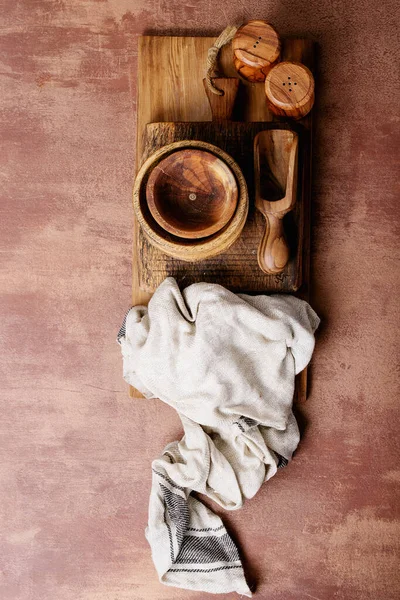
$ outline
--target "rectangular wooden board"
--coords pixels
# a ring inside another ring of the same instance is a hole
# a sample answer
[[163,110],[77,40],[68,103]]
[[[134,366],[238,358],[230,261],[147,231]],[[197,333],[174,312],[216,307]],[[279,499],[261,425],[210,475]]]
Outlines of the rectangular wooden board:
[[293,293],[299,289],[302,277],[303,232],[304,224],[303,178],[308,179],[310,163],[307,155],[309,146],[309,131],[300,124],[291,124],[291,128],[298,132],[300,141],[298,191],[296,206],[284,219],[284,225],[290,248],[290,260],[282,273],[275,275],[267,275],[259,267],[257,259],[257,250],[266,226],[265,219],[254,205],[254,156],[253,147],[256,134],[268,128],[284,128],[287,124],[264,122],[191,122],[186,123],[156,123],[145,126],[143,160],[150,156],[159,148],[174,141],[185,140],[202,140],[213,144],[226,151],[238,164],[246,179],[249,195],[249,214],[244,228],[238,240],[225,252],[207,260],[189,263],[166,255],[156,248],[143,236],[139,236],[138,251],[141,258],[138,265],[140,285],[143,289],[154,291],[167,276],[175,277],[179,285],[185,286],[198,281],[217,282],[233,291],[254,293],[275,292]]
[[[211,121],[211,113],[203,87],[202,80],[205,74],[207,51],[215,42],[215,37],[192,37],[144,36],[139,39],[137,114],[137,138],[136,167],[140,166],[144,149],[144,134],[146,125],[153,122],[170,121]],[[245,122],[274,120],[266,104],[263,84],[247,84],[242,86],[238,105],[241,109],[234,118]],[[311,162],[311,131],[312,121],[310,116],[301,121],[302,126],[310,131],[308,154],[310,165],[309,178],[304,181],[303,197],[304,201],[303,276],[303,283],[296,295],[307,299],[309,287],[309,249]],[[309,40],[300,39],[284,40],[282,57],[286,60],[302,61],[313,69],[314,53],[313,43]],[[134,219],[133,261],[132,304],[147,304],[152,293],[142,289],[139,283],[139,266],[141,258],[138,252],[139,242],[141,235],[137,224]],[[236,75],[232,62],[232,51],[229,43],[220,51],[219,70],[220,76],[232,77]],[[297,401],[304,401],[306,397],[306,375],[304,371],[297,381]],[[131,396],[140,397],[139,393],[131,387]]]

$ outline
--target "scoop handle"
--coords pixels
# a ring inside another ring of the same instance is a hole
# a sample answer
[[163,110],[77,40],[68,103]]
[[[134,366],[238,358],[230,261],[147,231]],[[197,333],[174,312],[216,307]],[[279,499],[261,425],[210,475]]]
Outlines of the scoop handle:
[[258,249],[258,262],[261,269],[268,274],[277,274],[283,271],[289,259],[289,250],[285,236],[282,219],[270,213],[263,213],[266,220],[266,227]]

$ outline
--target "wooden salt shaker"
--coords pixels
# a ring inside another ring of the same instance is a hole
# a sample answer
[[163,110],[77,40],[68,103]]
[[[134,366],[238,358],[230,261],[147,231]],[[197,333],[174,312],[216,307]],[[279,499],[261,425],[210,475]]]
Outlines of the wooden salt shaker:
[[274,28],[265,21],[261,20],[253,20],[241,26],[236,33],[232,43],[232,47],[234,55],[234,65],[240,76],[249,81],[254,82],[261,82],[265,81],[266,75],[279,58],[281,46],[281,43],[278,35]]
[[277,115],[300,119],[306,115],[312,108],[314,101],[314,79],[310,70],[303,64],[285,61],[278,64],[271,69],[268,74],[265,81],[265,90],[269,107],[272,112]]

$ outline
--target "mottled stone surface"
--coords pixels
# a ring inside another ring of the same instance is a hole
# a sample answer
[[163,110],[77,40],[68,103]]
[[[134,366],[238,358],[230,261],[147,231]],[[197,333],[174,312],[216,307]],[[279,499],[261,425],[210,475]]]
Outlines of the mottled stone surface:
[[270,482],[241,511],[226,515],[227,526],[241,546],[251,583],[257,581],[257,597],[272,600],[395,600],[400,586],[396,554],[399,542],[398,351],[398,232],[399,200],[396,193],[398,138],[396,45],[396,2],[309,0],[167,2],[162,0],[9,0],[1,3],[1,137],[1,330],[0,597],[4,600],[193,600],[207,596],[163,587],[158,583],[144,536],[150,480],[150,462],[167,441],[180,435],[180,423],[171,410],[158,402],[130,400],[121,376],[121,362],[115,338],[122,315],[130,303],[131,259],[131,189],[134,164],[136,52],[139,33],[217,33],[228,23],[258,17],[270,19],[282,35],[308,34],[319,43],[314,174],[313,257],[313,305],[324,319],[313,364],[311,396],[303,408],[304,438],[293,463]]

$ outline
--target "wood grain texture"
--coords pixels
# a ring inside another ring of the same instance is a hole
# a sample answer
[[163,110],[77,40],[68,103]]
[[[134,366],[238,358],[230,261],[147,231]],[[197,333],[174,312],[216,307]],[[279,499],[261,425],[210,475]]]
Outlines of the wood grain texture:
[[150,212],[157,224],[170,233],[181,238],[194,239],[207,237],[219,231],[231,220],[236,208],[238,197],[238,188],[234,175],[227,165],[216,155],[208,151],[195,148],[191,149],[186,148],[172,153],[162,160],[152,169],[146,185],[145,195]]
[[[136,218],[140,227],[140,231],[146,244],[146,255],[141,252],[141,260],[138,267],[142,271],[151,274],[156,265],[151,256],[162,256],[164,265],[166,256],[180,264],[187,264],[188,269],[195,269],[194,265],[228,250],[241,234],[246,222],[248,211],[249,201],[246,181],[240,168],[233,158],[219,147],[200,140],[196,137],[185,136],[183,141],[173,141],[157,146],[153,146],[147,159],[143,164],[136,178],[133,191],[133,204]],[[221,162],[225,169],[225,175],[230,174],[231,178],[231,192],[235,191],[237,199],[235,203],[233,216],[222,229],[207,237],[184,239],[175,236],[164,229],[154,220],[148,206],[147,192],[148,182],[157,166],[168,158],[183,150],[187,152],[191,150],[206,152]],[[176,124],[163,124],[151,124],[152,132],[156,141],[168,138],[168,132],[173,133]],[[167,276],[163,275],[162,280]]]
[[241,61],[234,56],[233,59],[234,65],[239,77],[243,80],[253,83],[257,83],[264,82],[267,74],[271,68],[269,66],[258,69],[250,66]]
[[255,136],[254,144],[255,207],[265,216],[265,231],[258,249],[258,264],[265,273],[272,274],[282,273],[289,259],[290,252],[283,225],[283,219],[293,208],[296,202],[298,193],[298,135],[293,131],[272,129],[263,131]]
[[[188,284],[198,281],[217,282],[234,291],[243,292],[295,292],[300,288],[302,277],[302,256],[303,242],[302,229],[304,222],[304,206],[301,185],[299,189],[299,201],[285,223],[288,233],[291,255],[287,265],[283,272],[276,275],[266,274],[260,269],[257,258],[257,251],[265,230],[265,219],[255,208],[253,145],[256,134],[271,127],[286,128],[286,124],[232,122],[219,123],[215,122],[201,123],[154,123],[146,126],[143,139],[145,143],[143,157],[150,161],[156,151],[178,140],[205,140],[221,148],[231,156],[239,166],[247,183],[249,194],[249,213],[241,235],[237,241],[221,254],[192,264],[165,255],[166,248],[160,243],[154,246],[154,235],[150,243],[147,238],[152,233],[145,219],[144,209],[140,216],[147,236],[141,235],[139,241],[139,250],[141,259],[138,266],[141,288],[153,291],[169,275],[174,276],[178,282]],[[297,131],[301,140],[303,152],[300,163],[305,168],[304,152],[307,141],[307,133],[301,125],[297,125]],[[192,260],[198,255],[192,253]],[[140,171],[140,180],[144,174]]]
[[[197,134],[195,122],[206,121],[212,117],[207,98],[202,89],[205,63],[208,49],[213,43],[215,38],[190,38],[159,36],[144,36],[139,39],[137,129],[137,157],[143,157],[149,150],[146,144],[160,142],[160,132],[152,136],[150,123],[158,121],[193,122],[185,125],[176,123],[174,128],[185,127],[185,137],[191,139]],[[302,177],[300,185],[304,211],[298,226],[303,229],[303,252],[299,254],[303,279],[298,295],[308,299],[309,285],[311,164],[311,118],[308,116],[300,122],[304,136],[301,142],[300,160],[310,176]],[[244,122],[270,122],[276,119],[267,106],[263,84],[241,85],[235,109],[235,118]],[[151,296],[150,286],[143,281],[140,287],[139,269],[143,263],[144,251],[153,252],[139,231],[138,224],[134,221],[132,300],[134,304],[146,304]],[[304,39],[283,40],[282,57],[290,61],[302,61],[312,70],[314,63],[314,46],[312,41]],[[218,69],[223,77],[234,77],[236,73],[232,60],[232,47],[228,44],[221,50]],[[256,249],[263,230],[262,215],[256,216],[251,204],[248,222],[256,219],[259,231],[254,240],[253,252],[249,258],[249,263],[254,265],[254,271],[261,277],[256,258]],[[182,285],[195,281],[190,272],[181,266],[179,271],[175,262],[169,263],[167,273],[176,276]],[[214,270],[202,271],[200,279],[220,282],[225,273],[226,266],[221,262]],[[297,386],[297,401],[305,402],[307,377],[303,372],[301,386]],[[242,289],[243,281],[238,273],[236,281],[232,281],[232,289]],[[274,279],[276,283],[269,289],[276,289],[277,285],[286,281],[278,274]],[[139,393],[131,388],[130,392],[133,397],[142,397]],[[169,138],[161,140],[161,145],[174,141]],[[161,267],[160,280],[165,276],[165,267]],[[240,133],[243,125],[234,123]],[[264,283],[259,290],[265,292],[267,287]],[[296,215],[300,202],[291,214]],[[206,137],[216,130],[215,124]],[[249,271],[242,269],[242,276]],[[173,55],[177,60],[170,60]],[[169,128],[168,136],[172,135]],[[250,179],[253,170],[251,166]]]
[[[158,121],[202,121],[210,118],[210,110],[203,88],[204,67],[208,49],[213,43],[215,38],[204,37],[140,36],[138,44],[137,96],[136,165],[138,171],[143,153],[143,135],[146,124]],[[141,239],[139,227],[135,219],[133,229],[132,262],[132,304],[146,304],[151,296],[151,292],[142,289],[139,284],[139,260],[138,245]],[[179,56],[181,60],[171,61],[172,56]],[[188,73],[190,73],[190,82],[187,81]],[[193,98],[201,100],[193,103]]]
[[240,76],[250,81],[255,82],[264,81],[266,76],[273,64],[275,64],[279,57],[281,49],[281,42],[278,34],[274,28],[268,23],[262,20],[253,20],[244,24],[238,29],[232,42],[233,57],[235,67]]
[[224,120],[232,120],[239,87],[239,79],[235,78],[230,78],[214,77],[212,80],[216,88],[223,92],[222,96],[213,93],[208,87],[206,79],[204,77],[203,82],[204,88],[209,102],[213,121]]
[[300,119],[306,116],[312,108],[314,103],[314,79],[310,70],[304,65],[299,63],[287,61],[283,61],[271,69],[268,74],[265,81],[265,90],[270,109],[275,115],[297,119]]
[[[290,258],[283,273],[269,275],[260,270],[257,259],[257,250],[265,229],[265,219],[254,210],[253,140],[258,132],[269,127],[273,118],[267,109],[263,86],[244,86],[243,96],[240,89],[236,109],[236,118],[242,117],[244,104],[250,105],[247,109],[251,114],[251,104],[261,105],[264,110],[264,118],[258,123],[241,121],[221,124],[217,122],[167,123],[154,123],[145,127],[142,136],[143,149],[142,160],[146,159],[163,146],[179,140],[196,139],[209,142],[220,147],[235,159],[244,174],[248,185],[250,202],[249,216],[240,239],[225,252],[208,261],[189,265],[185,262],[170,258],[152,245],[139,230],[138,249],[140,259],[137,265],[140,287],[151,292],[169,275],[175,276],[178,282],[184,281],[186,285],[199,280],[216,281],[234,291],[251,292],[293,292],[298,290],[302,281],[303,237],[305,218],[309,211],[308,185],[310,164],[309,148],[310,144],[309,123],[307,119],[296,126],[300,138],[301,152],[300,160],[301,170],[301,182],[299,188],[299,201],[285,223],[290,244]],[[305,40],[290,40],[284,46],[284,54],[293,54],[312,65],[312,43]],[[160,38],[158,53],[167,53],[171,51],[168,39]],[[151,57],[155,47],[151,46],[147,50],[143,66],[154,63]],[[206,103],[208,98],[204,95],[191,101],[194,105]],[[193,74],[189,71],[186,75],[188,87]],[[254,93],[257,87],[261,89],[261,96]],[[279,123],[277,127],[283,128],[285,124]],[[178,55],[173,63],[180,62]],[[159,77],[153,76],[152,81],[157,81]]]

